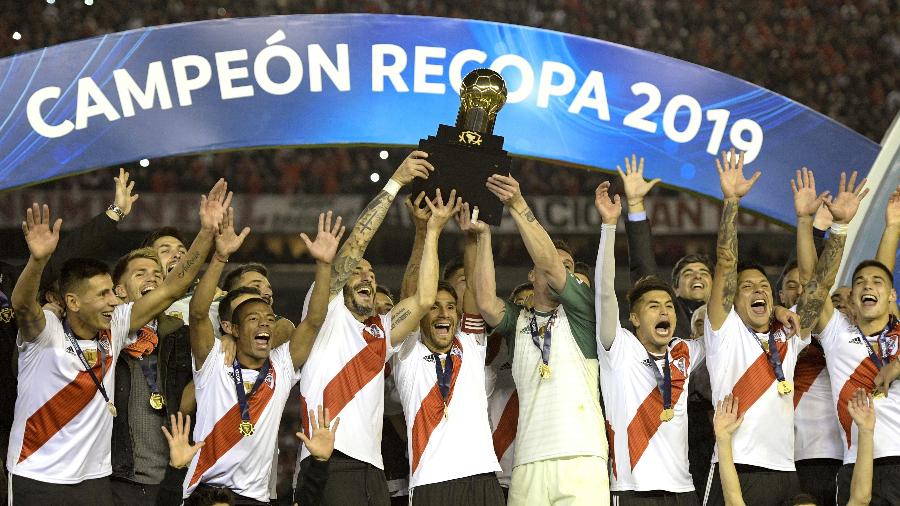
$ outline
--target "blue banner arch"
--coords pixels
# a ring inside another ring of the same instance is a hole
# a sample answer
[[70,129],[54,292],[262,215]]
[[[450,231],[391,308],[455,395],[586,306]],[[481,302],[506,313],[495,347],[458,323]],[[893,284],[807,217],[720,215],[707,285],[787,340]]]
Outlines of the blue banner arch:
[[288,145],[413,145],[456,117],[460,76],[477,67],[492,67],[506,78],[511,95],[494,129],[514,155],[602,169],[614,168],[629,153],[646,156],[648,177],[661,177],[665,184],[715,198],[720,196],[713,160],[719,151],[733,146],[748,151],[749,168],[764,171],[758,186],[741,205],[782,223],[794,223],[788,180],[801,165],[813,168],[821,182],[836,181],[841,170],[868,170],[880,147],[853,131],[789,99],[729,75],[672,58],[603,41],[545,30],[483,21],[392,15],[343,14],[335,15],[299,15],[206,21],[146,28],[63,44],[0,59],[0,191],[94,169],[142,159],[205,151]]

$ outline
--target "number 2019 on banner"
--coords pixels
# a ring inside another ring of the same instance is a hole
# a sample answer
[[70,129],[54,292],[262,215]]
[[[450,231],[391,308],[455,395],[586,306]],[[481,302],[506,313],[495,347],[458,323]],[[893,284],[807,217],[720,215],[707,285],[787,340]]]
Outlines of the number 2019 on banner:
[[[662,121],[663,131],[668,138],[677,143],[686,143],[691,141],[698,135],[703,119],[703,111],[699,102],[689,95],[679,94],[670,99],[663,110]],[[660,90],[653,84],[646,82],[639,82],[631,86],[632,93],[636,96],[646,95],[647,101],[624,118],[623,124],[636,129],[650,133],[656,133],[658,128],[657,123],[646,118],[658,110],[662,102]],[[764,139],[764,134],[759,124],[749,119],[739,119],[731,125],[729,133],[730,143],[737,149],[745,152],[745,163],[749,164],[759,155]],[[705,152],[718,156],[731,112],[725,109],[711,109],[706,111],[706,120],[714,123]],[[680,129],[674,123],[682,108],[687,110],[687,124]],[[749,132],[749,139],[744,138]]]

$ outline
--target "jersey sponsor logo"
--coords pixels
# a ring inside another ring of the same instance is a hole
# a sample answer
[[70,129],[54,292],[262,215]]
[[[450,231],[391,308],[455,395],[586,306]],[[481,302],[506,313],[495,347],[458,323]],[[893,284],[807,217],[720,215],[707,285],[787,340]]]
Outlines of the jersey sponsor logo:
[[655,365],[648,357],[647,359],[643,359],[641,363],[645,366],[649,368],[651,368],[655,367]]
[[854,334],[852,338],[847,342],[850,344],[855,344],[860,346],[864,346],[864,344],[860,335],[856,334]]

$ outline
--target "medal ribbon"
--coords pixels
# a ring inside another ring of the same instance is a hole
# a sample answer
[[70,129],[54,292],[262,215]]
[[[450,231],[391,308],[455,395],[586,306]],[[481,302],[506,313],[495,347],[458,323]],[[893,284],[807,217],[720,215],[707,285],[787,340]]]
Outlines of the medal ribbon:
[[453,371],[453,367],[452,348],[446,355],[443,368],[442,366],[439,354],[435,353],[431,356],[434,358],[438,384],[442,399],[445,406],[447,405]]
[[893,315],[889,315],[889,320],[885,328],[881,331],[877,337],[877,341],[879,345],[881,356],[875,352],[867,336],[860,330],[858,326],[856,328],[863,337],[862,339],[867,349],[870,359],[879,371],[880,371],[883,366],[890,362],[890,356],[885,353],[885,346],[886,342],[885,337],[898,323],[896,319]]
[[268,374],[271,362],[267,359],[263,366],[260,370],[255,382],[250,392],[246,393],[244,388],[240,363],[236,358],[233,362],[233,379],[235,383],[236,391],[242,422],[250,422],[250,417],[248,399],[253,396],[264,381]]
[[768,351],[763,347],[756,336],[757,334],[753,329],[747,326],[748,331],[753,335],[755,341],[766,355],[778,383],[786,381],[783,370],[780,353],[778,352],[775,335],[782,327],[776,323],[773,323],[768,334]]
[[150,355],[143,359],[139,360],[139,364],[146,380],[151,393],[159,393],[159,389],[157,384],[158,368],[157,370],[158,358],[156,355]]
[[[537,322],[537,316],[534,309],[531,310],[530,329],[534,345],[541,351],[542,362],[545,366],[549,366],[551,346],[551,328],[557,315],[558,308],[553,311],[544,328],[543,333],[539,330]],[[541,337],[543,337],[543,346],[541,343]]]
[[655,363],[656,358],[648,352],[648,356],[651,362],[651,368],[657,383],[657,386],[662,396],[664,409],[668,410],[672,408],[672,391],[671,376],[668,349],[665,354],[663,371],[661,373]]
[[[76,354],[83,366],[89,374],[92,380],[106,403],[111,403],[104,385],[98,378],[86,358],[77,341],[78,341],[66,318],[63,318],[63,328],[67,338],[71,343]],[[99,359],[101,366],[101,374],[105,376],[105,364],[106,356],[105,351],[100,342],[100,335],[94,337],[97,341],[97,348],[100,355]]]

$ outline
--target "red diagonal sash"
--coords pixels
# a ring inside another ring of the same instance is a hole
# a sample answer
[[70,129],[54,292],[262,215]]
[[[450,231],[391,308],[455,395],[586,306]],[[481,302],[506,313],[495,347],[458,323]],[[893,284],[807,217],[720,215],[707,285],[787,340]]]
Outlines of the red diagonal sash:
[[[739,379],[733,387],[732,394],[740,400],[739,414],[745,414],[752,406],[769,388],[776,380],[771,364],[769,363],[767,354],[761,352],[760,356],[753,362]],[[787,351],[787,341],[775,343],[783,364]]]
[[300,405],[300,416],[301,428],[306,435],[310,436],[309,428],[311,427],[309,425],[308,406],[305,398],[301,393],[299,397]]
[[605,419],[605,424],[607,432],[609,460],[612,469],[613,477],[617,479],[617,471],[615,449],[615,431],[609,421]]
[[[24,432],[22,447],[18,461],[20,463],[37,451],[46,443],[63,427],[78,415],[91,401],[97,395],[98,389],[90,375],[87,371],[79,371],[74,379],[47,401],[27,419]],[[106,372],[112,368],[112,356],[106,356],[103,364],[99,359],[92,368],[99,381],[103,381]],[[105,340],[111,348],[110,330],[104,330],[100,332],[101,340]]]
[[[627,429],[630,462],[633,469],[648,446],[650,441],[662,424],[660,416],[664,408],[662,395],[655,385],[652,390],[638,408]],[[681,342],[672,349],[670,367],[672,395],[672,407],[676,405],[683,391],[686,376],[673,362],[683,358],[685,372],[689,371],[690,361],[687,345]]]
[[870,392],[875,388],[874,379],[878,373],[878,369],[870,359],[865,357],[850,376],[841,389],[836,404],[839,421],[845,433],[848,448],[850,448],[852,443],[851,435],[852,419],[847,407],[849,401],[854,395],[858,388],[863,388],[866,392]]
[[494,450],[498,460],[502,458],[516,437],[519,405],[517,391],[513,390],[504,408],[497,426],[492,435]]
[[805,393],[809,390],[816,379],[826,366],[825,356],[821,349],[816,345],[810,344],[798,358],[794,378],[794,408],[796,408]]
[[[343,409],[363,387],[384,370],[387,347],[386,342],[387,335],[380,317],[376,315],[368,319],[364,323],[363,337],[367,344],[356,354],[326,386],[323,393],[323,405],[329,409],[329,413],[332,418],[337,417]],[[380,335],[372,334],[372,329]]]
[[[443,418],[443,410],[444,404],[437,381],[423,400],[415,418],[412,430],[412,475],[416,471],[431,434]],[[454,356],[454,367],[451,380],[447,402],[449,407],[453,396],[455,385],[463,364],[463,358],[462,353]],[[454,338],[453,345],[464,351],[458,339]]]
[[[223,456],[240,441],[244,438],[239,431],[241,420],[240,405],[236,402],[217,422],[204,439],[205,445],[200,451],[196,467],[190,482],[190,487],[199,482],[203,474],[208,470]],[[272,397],[277,380],[275,368],[271,366],[269,370],[273,378],[272,382],[265,381],[248,401],[251,422],[256,424]],[[255,436],[260,437],[258,431]]]

